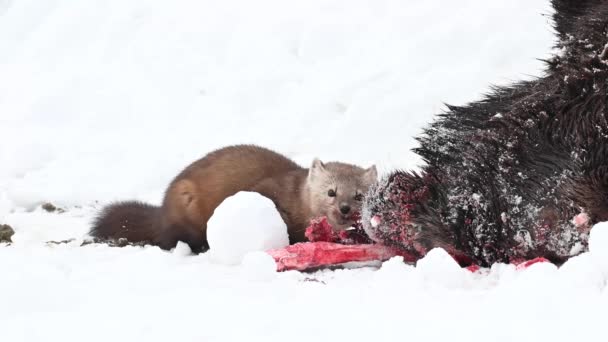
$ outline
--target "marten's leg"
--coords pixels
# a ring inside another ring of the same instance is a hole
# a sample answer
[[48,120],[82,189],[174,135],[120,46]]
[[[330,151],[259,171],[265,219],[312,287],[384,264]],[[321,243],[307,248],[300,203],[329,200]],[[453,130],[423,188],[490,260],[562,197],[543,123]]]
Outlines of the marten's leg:
[[194,183],[187,179],[183,179],[172,184],[166,195],[163,205],[163,229],[158,236],[156,241],[159,246],[164,249],[170,249],[174,247],[178,241],[182,241],[188,244],[194,253],[204,252],[210,248],[207,240],[206,227],[207,222],[213,211],[205,204],[207,203]]
[[184,224],[172,223],[174,224],[169,224],[155,236],[153,243],[166,250],[169,250],[175,247],[179,240],[187,244],[188,244],[193,253],[201,253],[207,251],[209,248],[205,234],[200,227]]

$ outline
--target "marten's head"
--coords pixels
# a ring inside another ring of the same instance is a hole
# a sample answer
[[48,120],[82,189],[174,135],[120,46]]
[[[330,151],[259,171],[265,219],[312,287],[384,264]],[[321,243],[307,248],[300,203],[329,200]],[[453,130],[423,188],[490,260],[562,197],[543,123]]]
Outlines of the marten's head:
[[332,162],[324,163],[317,159],[315,159],[310,167],[307,181],[310,194],[311,208],[316,217],[326,216],[329,222],[335,230],[339,231],[352,226],[359,217],[363,199],[369,189],[377,180],[377,171],[375,165],[365,169],[354,165],[336,162]]

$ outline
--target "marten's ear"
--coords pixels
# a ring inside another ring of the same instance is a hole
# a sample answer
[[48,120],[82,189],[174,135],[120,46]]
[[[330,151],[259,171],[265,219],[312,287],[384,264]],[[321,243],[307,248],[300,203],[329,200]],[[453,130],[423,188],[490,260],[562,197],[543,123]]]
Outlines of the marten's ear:
[[313,180],[314,179],[320,175],[326,172],[325,166],[323,162],[317,158],[315,158],[309,170],[308,176],[309,180]]
[[373,184],[377,182],[377,176],[378,178],[377,169],[375,165],[372,165],[372,166],[365,170],[364,176],[366,180],[369,184]]

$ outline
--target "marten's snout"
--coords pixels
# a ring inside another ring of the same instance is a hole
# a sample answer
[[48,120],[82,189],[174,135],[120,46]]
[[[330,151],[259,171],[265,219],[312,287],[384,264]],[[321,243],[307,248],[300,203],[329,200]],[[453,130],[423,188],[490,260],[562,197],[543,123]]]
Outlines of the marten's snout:
[[350,212],[351,208],[348,204],[344,203],[341,203],[339,207],[341,213],[344,215],[348,214]]

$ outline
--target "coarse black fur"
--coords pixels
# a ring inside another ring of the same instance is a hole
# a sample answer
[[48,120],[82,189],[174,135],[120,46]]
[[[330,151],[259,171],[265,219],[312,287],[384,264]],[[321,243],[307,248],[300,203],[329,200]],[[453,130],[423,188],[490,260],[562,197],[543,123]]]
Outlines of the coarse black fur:
[[[472,262],[486,266],[496,262],[511,262],[542,256],[559,263],[587,248],[588,232],[592,224],[608,219],[608,124],[607,120],[608,74],[608,0],[552,0],[555,9],[554,22],[558,37],[557,48],[561,51],[548,61],[545,75],[531,81],[520,82],[508,87],[495,87],[483,100],[463,106],[451,106],[417,138],[421,146],[414,150],[427,162],[419,173],[397,171],[373,188],[366,200],[363,221],[367,232],[378,241],[401,247],[421,256],[433,247],[443,247],[465,264]],[[573,217],[580,214],[589,220],[573,224]]]

